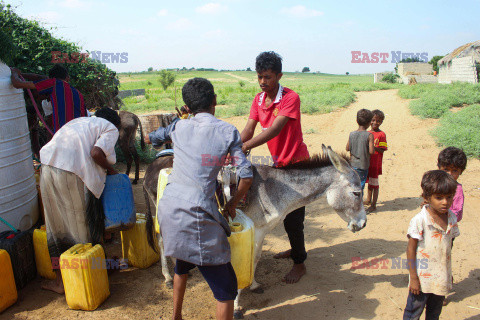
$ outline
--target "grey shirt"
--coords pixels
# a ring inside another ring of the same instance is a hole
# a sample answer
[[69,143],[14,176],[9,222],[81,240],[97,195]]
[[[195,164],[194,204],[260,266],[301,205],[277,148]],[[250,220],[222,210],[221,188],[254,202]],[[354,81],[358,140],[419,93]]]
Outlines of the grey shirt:
[[367,131],[354,131],[350,133],[349,140],[349,144],[351,156],[350,162],[352,167],[364,170],[368,170],[370,162],[369,143],[368,138],[371,133]]
[[162,198],[159,202],[157,214],[164,243],[165,255],[170,256],[198,265],[216,265],[225,264],[231,260],[230,249],[227,237],[230,233],[228,223],[220,213],[215,199],[216,179],[224,158],[228,152],[235,159],[234,163],[237,167],[237,175],[240,179],[253,177],[251,165],[241,150],[242,144],[239,132],[234,126],[218,119],[208,113],[199,113],[194,118],[176,121],[171,127],[149,134],[153,144],[160,137],[173,142],[174,155],[173,170],[170,176]]

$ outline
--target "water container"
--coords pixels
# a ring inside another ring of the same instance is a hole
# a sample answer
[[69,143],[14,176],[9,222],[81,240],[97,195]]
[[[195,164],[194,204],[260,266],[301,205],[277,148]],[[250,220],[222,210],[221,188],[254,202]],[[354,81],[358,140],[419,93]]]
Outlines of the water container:
[[[36,222],[38,218],[38,206],[37,193],[35,185],[34,170],[33,166],[31,148],[23,90],[15,89],[11,84],[10,77],[11,73],[9,68],[4,64],[0,62],[0,178],[0,217],[6,220],[16,228],[20,230],[26,230],[31,228]],[[9,228],[0,222],[0,232],[7,230]]]
[[254,270],[254,225],[252,220],[241,211],[237,209],[235,219],[230,223],[231,235],[228,239],[231,247],[231,262],[237,277],[238,289],[242,289],[250,286],[253,280]]
[[[172,172],[172,168],[163,168],[165,169],[161,169],[159,174],[157,186],[157,202],[156,206],[158,209],[158,204],[159,200],[163,197],[163,193],[166,186],[168,182],[168,177],[171,173]],[[155,229],[156,233],[160,233],[160,228],[156,214],[154,220]]]
[[0,313],[2,312],[17,301],[17,293],[13,271],[11,262],[9,254],[4,250],[0,250]]
[[20,289],[24,287],[27,283],[36,277],[36,273],[35,256],[34,252],[32,234],[30,230],[20,232],[8,231],[0,232],[0,249],[6,250],[10,256],[16,284],[17,288]]
[[35,254],[35,259],[37,271],[40,276],[47,279],[55,279],[57,274],[53,271],[51,258],[48,250],[46,230],[44,225],[39,229],[35,229],[33,235],[33,242]]
[[103,248],[99,245],[92,246],[89,242],[88,244],[79,244],[75,245],[61,255],[59,261],[65,292],[66,299],[68,306],[72,309],[92,311],[96,309],[110,295],[108,278],[105,257]]
[[136,213],[134,204],[133,191],[129,177],[125,174],[118,174],[114,175],[107,175],[106,180],[105,187],[101,197],[105,215],[105,229],[110,230],[127,229],[134,226],[136,221]]
[[[126,231],[121,231],[122,250],[123,258],[127,260],[129,265],[139,268],[147,268],[159,260],[160,256],[149,246],[147,238],[146,227],[146,219],[144,214],[137,213],[136,218],[136,223],[134,227]],[[158,247],[156,252],[159,252]]]

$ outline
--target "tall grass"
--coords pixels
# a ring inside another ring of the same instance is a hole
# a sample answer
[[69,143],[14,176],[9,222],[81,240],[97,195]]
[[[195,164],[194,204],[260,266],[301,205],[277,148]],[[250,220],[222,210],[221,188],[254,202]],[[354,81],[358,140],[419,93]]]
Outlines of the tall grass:
[[404,86],[399,91],[399,95],[403,98],[407,98],[411,99],[418,98],[418,100],[410,101],[410,109],[412,114],[419,116],[422,118],[439,118],[447,112],[451,107],[459,107],[476,103],[480,103],[480,85],[476,84],[462,83],[454,83],[449,85],[441,84],[418,84],[414,86]]
[[439,127],[435,128],[431,133],[435,136],[438,143],[443,146],[454,146],[460,148],[469,156],[480,158],[480,105],[476,104],[465,108],[454,113],[450,112],[447,113],[441,118]]
[[[124,110],[136,113],[142,113],[160,110],[173,112],[175,105],[180,106],[184,104],[181,95],[181,88],[188,79],[195,77],[203,77],[209,79],[215,87],[217,98],[216,116],[223,118],[248,115],[254,96],[260,91],[255,72],[240,71],[230,72],[206,71],[179,72],[175,83],[176,91],[176,103],[175,99],[175,87],[170,87],[165,91],[157,86],[159,82],[154,80],[160,76],[155,72],[120,75],[121,90],[145,88],[146,92],[145,96],[124,98]],[[295,91],[300,95],[302,112],[310,114],[319,113],[327,113],[350,104],[356,100],[355,92],[379,90],[397,88],[399,84],[373,84],[373,75],[339,75],[292,73],[284,73],[281,84]]]

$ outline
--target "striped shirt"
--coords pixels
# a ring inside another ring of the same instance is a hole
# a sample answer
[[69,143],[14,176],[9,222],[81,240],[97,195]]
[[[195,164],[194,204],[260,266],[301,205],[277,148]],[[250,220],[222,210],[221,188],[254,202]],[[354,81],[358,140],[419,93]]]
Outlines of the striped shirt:
[[85,108],[83,96],[78,90],[66,82],[55,78],[50,78],[48,79],[34,82],[37,90],[41,94],[50,94],[50,101],[53,107],[53,131],[56,132],[65,124],[71,120],[75,119],[75,118],[87,116],[86,108]]

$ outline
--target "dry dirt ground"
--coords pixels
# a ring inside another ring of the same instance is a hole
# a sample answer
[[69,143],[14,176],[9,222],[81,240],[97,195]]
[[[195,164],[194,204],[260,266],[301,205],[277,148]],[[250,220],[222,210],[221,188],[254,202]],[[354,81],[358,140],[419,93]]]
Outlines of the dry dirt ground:
[[[378,268],[352,269],[352,258],[372,259],[377,258],[385,259],[406,258],[406,231],[410,220],[419,210],[420,179],[426,170],[435,169],[437,155],[440,150],[427,132],[437,124],[437,120],[421,120],[408,114],[408,101],[398,97],[396,90],[357,93],[357,102],[346,108],[324,115],[302,115],[303,131],[315,132],[304,136],[311,153],[320,152],[322,142],[338,151],[343,151],[350,131],[356,129],[355,114],[360,108],[381,109],[387,114],[382,129],[386,132],[389,148],[384,157],[384,174],[380,180],[381,186],[378,211],[368,216],[367,227],[355,235],[346,229],[346,223],[322,200],[307,206],[306,235],[308,273],[298,284],[286,285],[279,280],[290,268],[292,262],[273,260],[273,253],[290,248],[282,225],[268,235],[263,250],[263,257],[257,269],[256,278],[265,288],[263,295],[244,291],[242,304],[246,309],[245,319],[400,319],[406,302],[408,278],[407,270],[392,268],[391,261],[385,269]],[[69,310],[64,297],[40,289],[41,279],[35,280],[19,292],[19,301],[1,315],[1,319],[40,319],[47,318],[70,319],[167,319],[171,317],[172,291],[165,287],[158,263],[146,270],[132,268],[113,274],[110,278],[110,297],[95,311],[89,312]],[[467,168],[459,180],[463,184],[466,200],[463,220],[460,224],[461,235],[455,242],[453,257],[454,292],[450,298],[450,302],[442,311],[441,319],[480,319],[480,267],[478,255],[480,251],[478,216],[480,209],[480,160],[469,160]],[[209,289],[197,270],[189,280],[184,307],[184,319],[214,319],[215,302]],[[145,205],[140,186],[135,186],[137,212],[144,212]],[[119,254],[121,246],[118,235],[113,245],[106,246],[107,253]],[[226,119],[241,130],[246,122],[246,117]],[[254,151],[253,155],[269,155],[265,146]]]

